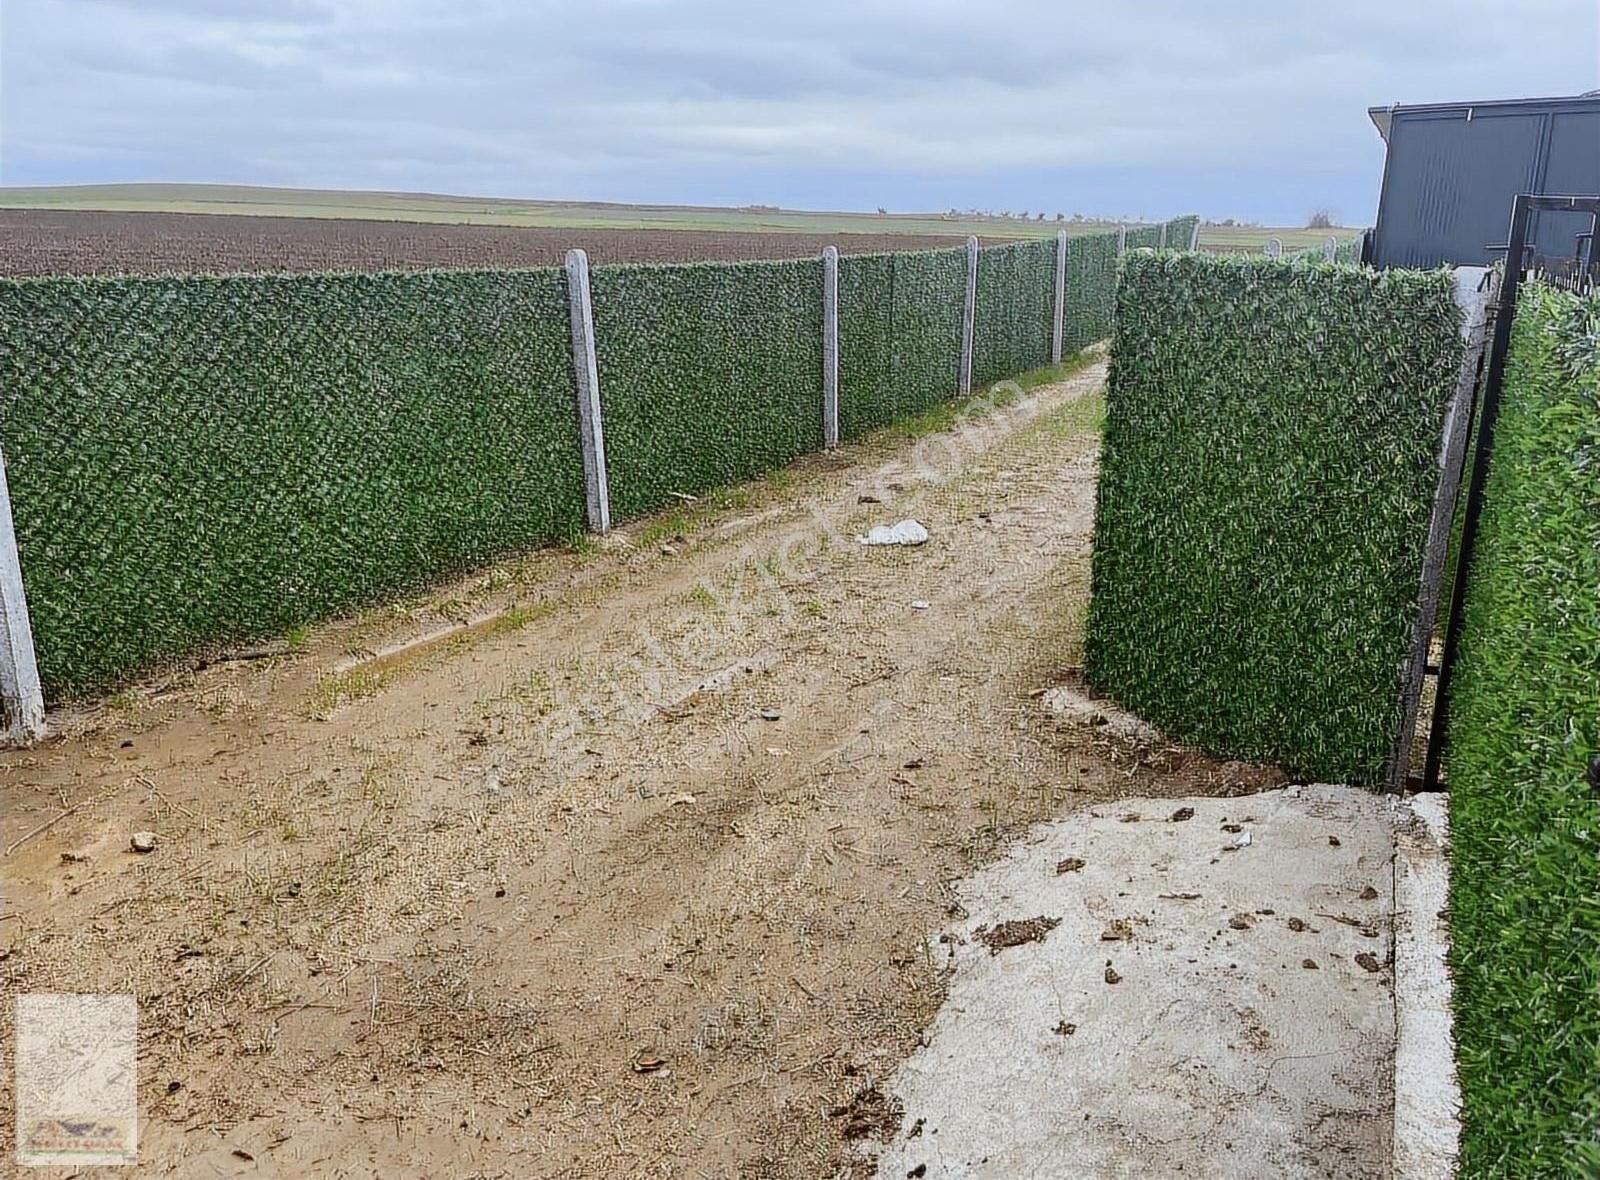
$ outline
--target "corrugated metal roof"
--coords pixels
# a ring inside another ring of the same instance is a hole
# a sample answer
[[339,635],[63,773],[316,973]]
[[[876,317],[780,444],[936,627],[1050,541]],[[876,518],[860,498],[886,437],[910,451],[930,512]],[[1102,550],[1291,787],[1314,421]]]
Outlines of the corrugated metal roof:
[[1468,116],[1475,110],[1502,110],[1520,107],[1563,107],[1569,104],[1593,104],[1600,100],[1600,89],[1577,95],[1537,98],[1503,99],[1472,102],[1458,102],[1407,104],[1394,103],[1386,106],[1373,106],[1368,109],[1368,114],[1379,134],[1387,143],[1390,139],[1393,118],[1396,113],[1442,113],[1460,112]]

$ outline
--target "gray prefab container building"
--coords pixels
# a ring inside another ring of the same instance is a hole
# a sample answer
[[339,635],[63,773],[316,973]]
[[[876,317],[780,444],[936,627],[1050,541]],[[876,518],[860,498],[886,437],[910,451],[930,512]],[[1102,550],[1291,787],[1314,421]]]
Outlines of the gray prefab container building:
[[[1502,258],[1514,195],[1524,192],[1558,195],[1600,194],[1600,92],[1578,97],[1370,108],[1369,114],[1388,146],[1379,210],[1368,260],[1375,266],[1482,265]],[[1575,256],[1577,235],[1589,230],[1589,217],[1577,213],[1537,213],[1529,231],[1538,256],[1567,259]]]

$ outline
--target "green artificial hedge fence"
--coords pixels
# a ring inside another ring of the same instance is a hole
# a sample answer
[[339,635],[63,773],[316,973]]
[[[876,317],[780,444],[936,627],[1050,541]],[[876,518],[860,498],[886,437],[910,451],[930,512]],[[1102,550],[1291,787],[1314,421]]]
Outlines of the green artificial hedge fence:
[[1174,219],[1168,222],[1167,248],[1180,251],[1188,251],[1199,221],[1197,216],[1190,215]]
[[1127,228],[1125,245],[1127,250],[1156,248],[1160,245],[1161,229],[1160,225],[1144,225]]
[[1452,692],[1447,763],[1452,834],[1451,949],[1463,1114],[1462,1177],[1600,1177],[1600,801],[1586,780],[1587,767],[1600,751],[1600,295],[1582,299],[1534,283],[1521,291],[1466,601],[1459,661]]
[[1375,785],[1399,716],[1398,669],[1415,616],[1424,540],[1437,480],[1436,460],[1443,415],[1460,363],[1459,315],[1447,273],[1375,272],[1321,264],[1140,251],[1124,258],[1102,453],[1084,666],[1091,683],[1173,735],[1226,756],[1275,761],[1306,777]]
[[41,678],[51,700],[105,688],[142,669],[221,643],[266,636],[582,531],[583,495],[563,277],[551,271],[0,281],[0,428]]
[[822,262],[806,260],[650,266],[632,265],[601,266],[592,272],[592,304],[612,512],[617,520],[652,512],[685,495],[745,479],[822,448]]
[[1070,238],[1066,272],[1066,299],[1063,320],[1063,355],[1069,355],[1109,336],[1112,329],[1117,281],[1117,233],[1111,232]]
[[978,261],[972,371],[973,387],[986,385],[1050,363],[1057,247],[1054,239],[990,247],[980,251]]
[[963,308],[966,286],[966,250],[843,256],[840,260],[839,287],[840,349],[839,399],[841,438],[851,438],[922,411],[954,395],[958,388]]
[[[559,269],[378,274],[0,280],[0,429],[41,675],[49,701],[93,693],[195,652],[278,634],[582,532],[584,503],[565,276]],[[822,261],[598,267],[592,273],[592,305],[613,517],[621,521],[772,468],[822,446]],[[963,249],[845,257],[840,264],[840,425],[846,438],[921,412],[956,393],[967,254]],[[973,366],[979,384],[1001,379],[1049,361],[1056,243],[1046,240],[982,251]],[[1068,354],[1108,333],[1115,282],[1115,234],[1072,239],[1065,338]]]

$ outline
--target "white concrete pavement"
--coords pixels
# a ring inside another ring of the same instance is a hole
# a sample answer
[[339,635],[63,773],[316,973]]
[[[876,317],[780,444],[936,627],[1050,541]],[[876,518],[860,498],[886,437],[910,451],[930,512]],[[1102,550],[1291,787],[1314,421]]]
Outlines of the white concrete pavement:
[[[878,1176],[931,1178],[1220,1176],[1239,1177],[1390,1177],[1400,1157],[1420,1159],[1451,1147],[1449,1087],[1406,1088],[1396,1117],[1395,903],[1397,830],[1403,850],[1432,848],[1423,871],[1402,867],[1402,904],[1428,913],[1401,917],[1401,964],[1429,963],[1442,975],[1441,844],[1407,804],[1362,790],[1317,784],[1234,798],[1129,799],[1034,828],[1002,861],[957,887],[966,916],[935,936],[934,950],[954,968],[950,994],[923,1047],[900,1068],[887,1088],[905,1105],[901,1132],[879,1157]],[[1441,1002],[1437,979],[1421,990],[1425,1010],[1399,1023],[1403,1068],[1437,1075],[1441,1048],[1448,1073],[1448,979]],[[1446,1171],[1413,1171],[1404,1176],[1448,1176]]]

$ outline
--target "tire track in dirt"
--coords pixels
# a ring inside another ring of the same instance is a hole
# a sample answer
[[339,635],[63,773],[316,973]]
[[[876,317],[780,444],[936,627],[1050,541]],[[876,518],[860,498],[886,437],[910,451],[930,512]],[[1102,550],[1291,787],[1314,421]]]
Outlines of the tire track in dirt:
[[[1082,800],[1268,786],[1270,774],[1170,751],[1138,753],[1049,726],[1030,697],[1074,662],[1087,586],[1100,365],[957,430],[898,445],[890,437],[804,462],[771,482],[753,511],[642,522],[590,554],[542,556],[461,590],[459,597],[535,604],[393,662],[328,676],[342,647],[378,647],[415,624],[383,612],[321,634],[303,654],[265,665],[213,669],[78,721],[73,735],[0,763],[7,844],[65,800],[114,793],[3,862],[17,922],[0,923],[5,990],[133,990],[141,997],[143,1156],[173,1175],[232,1174],[241,1149],[282,1173],[816,1177],[853,1170],[852,1135],[890,1129],[874,1087],[916,1044],[945,986],[923,934],[948,918],[952,882],[995,857],[1007,837]],[[853,534],[907,515],[924,521],[934,540],[917,550],[866,550]],[[164,846],[145,859],[119,851],[134,827],[158,829]],[[706,676],[746,662],[723,689],[688,694]]]

